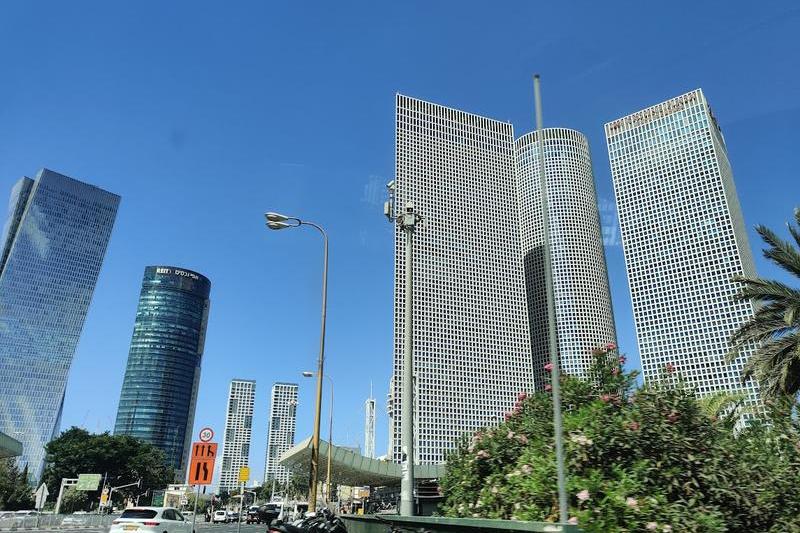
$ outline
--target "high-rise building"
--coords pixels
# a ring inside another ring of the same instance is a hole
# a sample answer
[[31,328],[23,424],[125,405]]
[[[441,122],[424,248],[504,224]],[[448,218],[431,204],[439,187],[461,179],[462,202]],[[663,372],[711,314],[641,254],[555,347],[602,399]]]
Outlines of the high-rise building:
[[[551,257],[559,355],[562,372],[583,377],[591,363],[591,349],[617,342],[589,146],[586,137],[577,131],[561,128],[543,129],[551,244]],[[544,239],[541,200],[539,139],[537,131],[522,136],[516,142],[517,178],[520,212],[520,222],[533,362],[537,389],[543,387],[546,374],[543,367],[550,359],[547,300],[543,256]]]
[[168,464],[175,468],[177,481],[182,482],[186,474],[210,304],[210,281],[198,272],[171,266],[147,266],[145,270],[136,315],[133,334],[115,424],[115,434],[133,436],[150,443],[163,450]]
[[[396,96],[396,204],[399,209],[411,200],[423,218],[414,238],[414,367],[416,387],[415,462],[422,464],[441,463],[461,435],[492,423],[512,408],[519,392],[533,389],[533,375],[518,212],[513,125],[401,95]],[[395,398],[392,405],[393,445],[389,455],[399,462],[401,458],[400,434],[405,293],[405,235],[398,226],[395,235],[394,377]]]
[[758,396],[754,381],[740,382],[742,363],[753,350],[745,350],[742,357],[729,366],[725,361],[731,334],[754,313],[751,303],[732,299],[738,288],[730,279],[737,274],[755,276],[755,268],[722,132],[702,91],[698,89],[606,124],[605,129],[619,215],[620,226],[639,349],[645,382],[659,380],[667,364],[673,364],[700,397],[720,391],[743,391],[755,402]]
[[376,401],[370,393],[370,397],[365,402],[365,435],[364,454],[366,457],[373,458],[375,457],[375,415]]
[[43,168],[34,180],[24,177],[12,188],[9,214],[0,239],[0,430],[23,443],[23,450],[19,463],[28,466],[31,480],[36,481],[41,476],[44,460],[44,446],[58,434],[68,374],[108,244],[120,199],[117,195]]
[[298,394],[298,385],[293,383],[278,383],[274,384],[272,390],[268,434],[268,443],[266,455],[264,479],[265,483],[276,481],[280,483],[286,482],[289,478],[290,474],[286,468],[278,463],[282,454],[293,446],[296,426],[296,417]]
[[256,381],[235,379],[230,382],[224,437],[222,451],[222,460],[217,493],[224,491],[228,492],[239,487],[239,474],[240,468],[249,464],[249,458],[255,397]]

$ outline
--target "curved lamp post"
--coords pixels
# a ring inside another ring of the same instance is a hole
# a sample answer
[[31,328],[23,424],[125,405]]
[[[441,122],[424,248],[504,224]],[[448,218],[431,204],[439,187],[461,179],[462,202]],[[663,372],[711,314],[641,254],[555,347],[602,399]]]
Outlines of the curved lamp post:
[[272,230],[279,230],[304,226],[310,226],[319,231],[323,238],[323,266],[321,328],[320,343],[318,361],[316,397],[315,419],[313,429],[311,457],[311,467],[309,487],[309,508],[310,512],[316,512],[316,501],[318,477],[319,446],[320,434],[320,421],[322,394],[322,383],[324,372],[324,355],[327,295],[328,251],[328,236],[324,229],[315,223],[273,212],[267,212],[265,215],[267,227]]
[[[330,507],[331,495],[331,491],[332,443],[333,410],[334,400],[334,384],[332,379],[327,375],[323,376],[329,380],[331,393],[330,394],[329,421],[329,435],[327,459],[326,495],[326,502]],[[302,376],[308,378],[314,377],[314,373],[309,371],[302,372]]]

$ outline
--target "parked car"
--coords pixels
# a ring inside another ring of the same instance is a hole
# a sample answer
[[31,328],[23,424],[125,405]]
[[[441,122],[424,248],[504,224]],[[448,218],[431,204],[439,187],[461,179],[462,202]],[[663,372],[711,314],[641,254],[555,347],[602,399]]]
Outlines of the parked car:
[[268,503],[261,506],[253,506],[249,509],[247,517],[247,523],[262,523],[270,525],[272,521],[277,519],[280,513],[281,503]]
[[191,533],[192,524],[176,509],[159,507],[135,507],[124,510],[119,518],[114,519],[108,533],[129,533],[133,532],[140,533]]
[[212,518],[212,523],[227,523],[228,521],[228,515],[226,511],[224,510],[216,510]]

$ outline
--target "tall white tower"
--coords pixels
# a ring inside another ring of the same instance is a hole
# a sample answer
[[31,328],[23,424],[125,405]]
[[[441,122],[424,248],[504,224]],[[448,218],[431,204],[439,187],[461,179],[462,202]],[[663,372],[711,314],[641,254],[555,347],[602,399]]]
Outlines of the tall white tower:
[[742,357],[731,365],[724,362],[732,332],[753,314],[751,303],[732,299],[738,288],[730,279],[737,274],[755,276],[755,269],[722,133],[703,93],[698,89],[609,123],[605,126],[640,355],[645,381],[657,380],[667,364],[673,364],[700,397],[719,391],[744,391],[753,403],[758,401],[755,382],[740,383],[742,363],[753,351],[745,350]]
[[[594,347],[617,342],[589,147],[586,137],[577,131],[561,128],[543,129],[552,249],[553,279],[559,354],[563,373],[584,377],[591,362],[590,352]],[[547,314],[547,299],[543,266],[543,222],[542,218],[538,131],[522,136],[515,142],[522,245],[533,361],[537,389],[544,387],[544,366],[550,359]]]
[[256,381],[233,379],[230,384],[222,451],[222,460],[217,492],[225,491],[229,492],[239,486],[238,476],[240,467],[248,465],[252,431],[252,425],[255,397]]
[[365,402],[365,432],[364,455],[369,458],[375,458],[375,416],[376,400],[373,398],[371,386],[370,397]]
[[272,389],[270,413],[268,432],[268,443],[266,455],[264,479],[265,483],[270,482],[274,479],[278,482],[286,482],[290,475],[286,468],[278,464],[281,455],[294,445],[298,391],[298,385],[293,383],[279,383],[274,384]]
[[[415,422],[416,462],[422,464],[441,463],[461,435],[493,423],[513,406],[519,392],[534,388],[517,201],[513,126],[505,123],[397,94],[396,101],[396,205],[401,206],[412,200],[423,220],[414,235],[414,324]],[[404,316],[405,237],[398,225],[395,235],[394,399],[392,403],[393,445],[389,455],[398,462],[401,458],[400,435]]]

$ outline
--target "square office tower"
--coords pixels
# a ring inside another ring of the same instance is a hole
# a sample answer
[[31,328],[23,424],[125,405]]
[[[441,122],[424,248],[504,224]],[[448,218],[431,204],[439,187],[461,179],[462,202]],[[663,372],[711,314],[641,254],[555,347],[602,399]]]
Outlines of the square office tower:
[[[423,218],[414,236],[414,321],[415,433],[415,462],[422,464],[441,463],[461,435],[494,423],[513,407],[519,392],[533,389],[532,364],[517,202],[513,125],[401,95],[396,96],[396,209],[398,213],[409,200]],[[395,230],[394,360],[390,457],[401,461],[400,426],[401,421],[405,290],[405,233],[398,225]]]
[[619,215],[620,226],[639,349],[645,381],[658,380],[667,364],[673,364],[700,397],[720,391],[743,391],[752,403],[757,402],[756,384],[751,381],[741,384],[741,369],[752,348],[730,366],[725,361],[731,334],[753,314],[752,304],[732,299],[740,287],[730,279],[736,274],[755,275],[755,269],[722,133],[703,93],[698,89],[606,124],[605,129]]

